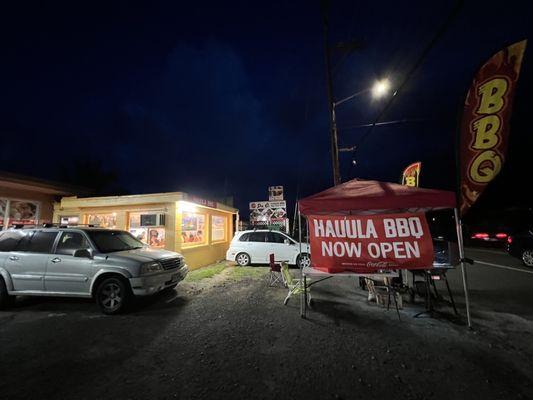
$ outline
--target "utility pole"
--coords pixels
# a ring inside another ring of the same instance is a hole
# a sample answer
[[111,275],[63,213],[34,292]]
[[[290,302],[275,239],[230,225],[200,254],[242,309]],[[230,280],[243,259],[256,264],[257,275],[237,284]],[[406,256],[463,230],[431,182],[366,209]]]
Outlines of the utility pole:
[[335,109],[333,94],[333,86],[331,70],[330,52],[328,34],[328,0],[322,0],[322,8],[324,31],[324,47],[325,53],[326,75],[326,79],[328,99],[328,103],[331,121],[331,125],[330,129],[331,133],[331,150],[334,184],[335,186],[341,183],[341,180],[339,164],[338,143]]

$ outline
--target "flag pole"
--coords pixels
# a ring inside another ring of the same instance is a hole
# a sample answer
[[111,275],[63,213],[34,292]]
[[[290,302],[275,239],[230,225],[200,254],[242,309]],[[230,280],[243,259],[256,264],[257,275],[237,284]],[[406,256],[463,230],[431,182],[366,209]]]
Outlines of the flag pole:
[[461,266],[461,271],[465,301],[467,317],[467,323],[469,328],[472,328],[471,316],[470,311],[470,305],[468,289],[467,280],[467,275],[465,263],[464,244],[463,239],[462,226],[462,222],[460,217],[458,208],[456,207],[454,210],[459,251],[459,254]]
[[[461,167],[461,132],[464,106],[462,102],[458,114],[458,127],[456,135],[456,144],[455,148],[456,154],[456,205],[454,212],[460,260],[462,281],[464,293],[468,327],[471,329],[472,325],[470,310],[470,304],[467,280],[467,274],[465,262],[464,242],[463,237],[463,225],[461,217],[461,201],[462,203],[461,188],[462,174]],[[464,96],[465,99],[468,96]]]

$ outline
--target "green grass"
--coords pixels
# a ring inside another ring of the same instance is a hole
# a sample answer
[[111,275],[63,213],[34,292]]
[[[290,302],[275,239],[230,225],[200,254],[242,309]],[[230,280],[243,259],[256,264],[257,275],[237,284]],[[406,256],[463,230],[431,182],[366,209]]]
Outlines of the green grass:
[[240,280],[245,278],[258,279],[264,278],[268,271],[268,267],[252,267],[250,266],[244,267],[237,266],[233,268],[232,278],[236,280]]
[[204,279],[211,278],[216,275],[222,272],[227,266],[226,262],[221,262],[193,270],[188,273],[184,281],[187,282],[196,282]]

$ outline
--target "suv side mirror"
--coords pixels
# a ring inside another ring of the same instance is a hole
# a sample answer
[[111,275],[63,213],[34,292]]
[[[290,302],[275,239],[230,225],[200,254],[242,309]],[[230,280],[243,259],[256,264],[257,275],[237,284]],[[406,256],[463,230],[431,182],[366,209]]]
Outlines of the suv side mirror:
[[288,239],[284,239],[284,243],[288,245],[292,244],[290,243],[292,242]]
[[88,258],[92,259],[93,257],[92,251],[89,249],[78,249],[73,252],[73,256],[75,257],[84,258]]

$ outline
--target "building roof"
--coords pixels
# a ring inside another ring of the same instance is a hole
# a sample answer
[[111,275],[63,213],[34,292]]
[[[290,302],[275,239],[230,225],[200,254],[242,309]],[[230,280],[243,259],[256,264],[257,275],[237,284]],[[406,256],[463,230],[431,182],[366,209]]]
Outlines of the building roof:
[[0,171],[0,186],[3,187],[37,192],[55,195],[67,195],[87,193],[89,189],[57,182],[8,172],[4,171]]
[[239,211],[234,208],[218,202],[207,200],[181,192],[168,192],[164,193],[141,194],[131,195],[110,196],[92,197],[80,197],[74,196],[61,198],[60,208],[81,208],[104,207],[143,205],[154,204],[171,203],[179,201],[183,201],[196,204],[196,205],[234,213]]

